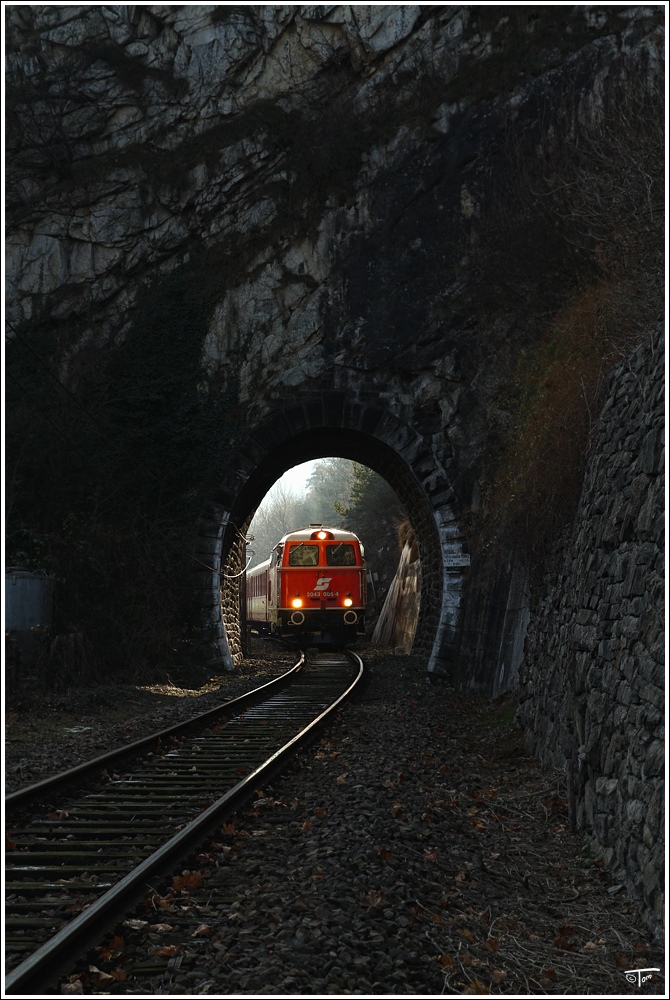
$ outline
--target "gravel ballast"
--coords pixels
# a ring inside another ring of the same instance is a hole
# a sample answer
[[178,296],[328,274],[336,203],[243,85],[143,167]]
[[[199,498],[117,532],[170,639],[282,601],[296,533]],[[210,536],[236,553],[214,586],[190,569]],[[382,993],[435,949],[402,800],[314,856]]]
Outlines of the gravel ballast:
[[621,873],[606,871],[580,832],[571,832],[562,773],[541,768],[525,749],[510,697],[493,701],[427,682],[421,657],[393,657],[382,651],[362,650],[371,671],[365,690],[343,709],[327,734],[296,758],[290,770],[256,793],[256,799],[166,882],[148,887],[145,902],[62,980],[57,990],[66,994],[171,995],[490,995],[664,995],[660,972],[639,986],[626,981],[626,970],[664,968],[659,944],[646,932],[637,907],[623,889]]
[[291,668],[297,660],[296,654],[285,646],[254,640],[253,653],[235,673],[213,677],[196,691],[172,682],[139,686],[100,684],[51,695],[28,681],[7,702],[5,716],[5,793],[12,792],[175,724],[184,721],[265,684]]

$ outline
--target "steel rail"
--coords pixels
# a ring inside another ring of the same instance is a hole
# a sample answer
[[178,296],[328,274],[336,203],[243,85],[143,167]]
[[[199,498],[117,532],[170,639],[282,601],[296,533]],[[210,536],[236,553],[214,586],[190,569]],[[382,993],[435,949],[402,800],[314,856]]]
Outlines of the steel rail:
[[145,893],[147,878],[164,870],[178,858],[186,855],[220,824],[223,818],[235,810],[261,781],[265,781],[283,765],[292,754],[305,745],[351,693],[362,678],[364,669],[363,662],[357,654],[347,651],[359,668],[355,678],[335,700],[292,738],[152,854],[5,977],[5,995],[34,995],[61,972],[90,944],[91,939],[98,937],[137,901]]
[[124,759],[141,753],[156,743],[186,733],[190,730],[206,725],[212,720],[228,712],[241,710],[243,706],[262,699],[273,690],[279,690],[291,681],[304,665],[304,653],[301,652],[298,662],[290,669],[276,678],[229,701],[214,707],[201,714],[115,749],[60,773],[43,779],[31,785],[17,790],[5,796],[5,810],[34,801],[58,787],[88,776],[93,772]]

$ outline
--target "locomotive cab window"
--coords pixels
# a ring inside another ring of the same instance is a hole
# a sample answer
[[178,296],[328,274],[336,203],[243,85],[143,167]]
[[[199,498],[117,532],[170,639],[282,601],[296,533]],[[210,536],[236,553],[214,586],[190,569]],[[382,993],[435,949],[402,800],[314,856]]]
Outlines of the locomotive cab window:
[[351,566],[356,565],[356,554],[353,544],[342,543],[335,545],[326,545],[326,558],[328,566]]
[[297,567],[308,567],[317,566],[319,561],[319,545],[308,545],[300,543],[291,547],[289,554],[289,565]]

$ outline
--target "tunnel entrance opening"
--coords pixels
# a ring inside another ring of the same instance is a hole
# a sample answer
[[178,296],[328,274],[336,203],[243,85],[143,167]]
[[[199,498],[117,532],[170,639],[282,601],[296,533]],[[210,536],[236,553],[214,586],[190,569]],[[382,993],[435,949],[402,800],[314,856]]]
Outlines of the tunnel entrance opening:
[[[280,540],[289,533],[319,525],[330,530],[351,532],[359,539],[364,551],[366,585],[360,595],[366,610],[359,614],[361,625],[355,637],[360,641],[364,621],[366,638],[382,644],[411,650],[418,618],[419,582],[419,560],[410,514],[386,480],[367,466],[344,458],[329,456],[293,467],[279,479],[265,496],[253,517],[247,537],[246,559],[247,581],[250,573],[256,580],[249,590],[254,604],[252,615],[260,624],[247,621],[247,630],[265,632],[271,627],[265,620],[272,605],[272,585],[269,579],[260,586],[254,569],[268,560]],[[402,587],[395,579],[401,559],[404,570]],[[410,551],[412,562],[405,551],[406,546]],[[378,620],[384,608],[383,623]],[[338,604],[331,594],[330,603]],[[294,598],[303,599],[296,592]],[[242,598],[242,616],[245,603]]]
[[196,551],[196,585],[203,612],[203,647],[211,667],[231,670],[243,660],[243,641],[240,614],[240,580],[246,566],[246,537],[254,514],[267,492],[286,470],[305,462],[336,455],[372,469],[387,482],[410,515],[421,562],[420,607],[412,652],[427,654],[430,673],[445,674],[453,650],[460,595],[463,560],[448,558],[456,549],[463,550],[463,540],[452,505],[453,495],[429,448],[415,430],[384,411],[358,405],[351,427],[341,400],[338,423],[333,422],[331,401],[325,395],[313,406],[294,404],[273,414],[248,436],[247,447],[228,464],[229,471],[201,520]]

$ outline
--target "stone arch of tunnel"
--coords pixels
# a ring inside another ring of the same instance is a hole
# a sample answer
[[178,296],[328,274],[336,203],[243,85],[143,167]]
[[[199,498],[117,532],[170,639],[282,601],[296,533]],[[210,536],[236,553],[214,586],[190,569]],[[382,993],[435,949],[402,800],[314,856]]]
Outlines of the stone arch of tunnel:
[[298,464],[326,456],[344,457],[364,464],[385,478],[407,510],[417,539],[421,564],[421,602],[413,652],[426,652],[429,672],[444,675],[453,653],[461,593],[464,542],[453,505],[453,493],[427,441],[411,426],[375,403],[352,402],[345,393],[325,392],[303,401],[292,400],[276,408],[249,431],[243,447],[231,457],[221,481],[200,522],[195,553],[197,598],[201,605],[207,659],[213,668],[233,669],[242,657],[242,632],[240,618],[240,580],[244,567],[246,531],[256,509],[271,486],[286,470]]

